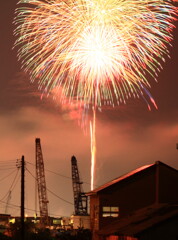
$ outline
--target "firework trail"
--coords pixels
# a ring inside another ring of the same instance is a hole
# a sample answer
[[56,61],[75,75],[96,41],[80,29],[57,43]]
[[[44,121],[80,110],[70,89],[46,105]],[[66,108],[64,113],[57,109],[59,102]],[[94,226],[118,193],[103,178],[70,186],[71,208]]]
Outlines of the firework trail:
[[113,106],[122,103],[126,103],[128,98],[140,97],[144,99],[150,110],[150,102],[157,108],[156,104],[149,91],[150,85],[148,79],[155,79],[159,70],[161,69],[161,63],[165,61],[164,57],[169,55],[169,46],[172,39],[172,31],[174,27],[173,21],[177,19],[177,9],[171,0],[19,0],[20,5],[16,11],[16,15],[15,22],[17,25],[15,32],[17,39],[15,45],[19,48],[18,56],[22,63],[22,67],[26,71],[30,73],[32,81],[38,81],[40,90],[49,93],[54,90],[60,89],[61,97],[61,102],[68,98],[69,103],[75,101],[85,109],[91,106],[95,109],[102,108],[105,104]]
[[93,121],[90,121],[90,128],[91,144],[91,190],[93,190],[94,186],[94,179],[95,179],[94,175],[95,171],[96,155],[96,112],[94,107],[93,110]]

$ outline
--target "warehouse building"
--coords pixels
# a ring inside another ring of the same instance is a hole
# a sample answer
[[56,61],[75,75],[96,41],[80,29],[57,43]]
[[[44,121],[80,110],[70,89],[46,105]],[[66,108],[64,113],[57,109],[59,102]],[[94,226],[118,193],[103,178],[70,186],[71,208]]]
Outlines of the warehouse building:
[[159,161],[156,162],[156,163],[141,167],[112,181],[107,183],[100,187],[86,194],[90,197],[90,207],[91,229],[93,233],[93,240],[136,240],[134,239],[143,240],[177,240],[178,238],[178,171],[175,169]]

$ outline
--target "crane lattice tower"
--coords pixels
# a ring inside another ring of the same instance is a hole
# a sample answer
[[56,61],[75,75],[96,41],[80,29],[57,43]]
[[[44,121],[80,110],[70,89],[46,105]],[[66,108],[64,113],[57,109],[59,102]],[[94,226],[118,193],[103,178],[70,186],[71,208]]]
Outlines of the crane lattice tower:
[[83,182],[80,181],[79,173],[77,164],[77,160],[76,160],[75,156],[72,156],[71,160],[72,172],[72,181],[74,197],[74,206],[75,210],[74,215],[80,216],[84,215],[83,216],[89,215],[87,213],[87,197],[83,191],[82,186]]
[[43,158],[41,145],[40,140],[40,138],[36,138],[36,178],[38,190],[39,205],[40,213],[40,222],[42,226],[44,226],[48,225],[48,203],[47,194],[45,177],[44,164]]

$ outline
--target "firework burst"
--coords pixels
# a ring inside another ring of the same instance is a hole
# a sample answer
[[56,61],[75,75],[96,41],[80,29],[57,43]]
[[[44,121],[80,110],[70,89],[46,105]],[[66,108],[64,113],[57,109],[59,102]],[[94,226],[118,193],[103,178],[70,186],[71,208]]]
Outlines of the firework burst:
[[157,77],[157,73],[160,69],[165,56],[169,55],[168,47],[172,39],[172,31],[174,27],[173,21],[176,20],[177,12],[177,8],[173,5],[171,0],[20,0],[19,4],[23,5],[17,9],[15,21],[17,25],[15,33],[18,36],[15,45],[19,48],[18,56],[22,62],[22,66],[26,71],[30,73],[32,81],[36,80],[39,81],[39,88],[44,92],[51,93],[58,91],[60,95],[61,102],[77,103],[86,110],[91,104],[93,111],[93,122],[90,123],[91,137],[91,153],[92,157],[91,166],[91,187],[93,190],[94,182],[94,175],[96,147],[96,139],[95,135],[96,127],[96,107],[100,108],[105,104],[113,106],[120,103],[126,103],[127,99],[141,96],[147,103],[149,110],[150,108],[149,102],[152,102],[155,107],[157,107],[153,98],[148,90],[150,86],[148,79]]
[[149,92],[150,84],[146,78],[150,75],[155,79],[158,71],[161,67],[161,63],[168,54],[168,46],[172,38],[171,32],[174,27],[173,22],[176,18],[177,8],[173,5],[171,0],[65,0],[22,0],[19,2],[22,6],[17,9],[17,15],[15,21],[17,25],[15,32],[18,36],[15,46],[18,46],[19,50],[18,56],[22,61],[22,67],[29,72],[33,81],[38,79],[39,83],[39,88],[48,93],[54,89],[62,88],[61,100],[65,97],[71,101],[76,100],[83,103],[85,107],[89,105],[100,107],[104,104],[114,105],[125,101],[130,97],[138,97],[146,95],[155,104]]

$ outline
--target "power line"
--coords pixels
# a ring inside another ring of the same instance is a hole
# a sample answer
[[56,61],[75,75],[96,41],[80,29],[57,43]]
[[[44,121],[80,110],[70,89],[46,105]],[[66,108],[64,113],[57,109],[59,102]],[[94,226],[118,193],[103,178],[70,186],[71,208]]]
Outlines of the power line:
[[0,163],[6,162],[4,163],[9,162],[13,162],[17,160],[18,159],[13,160],[15,159],[11,159],[7,160],[0,160]]
[[[60,176],[68,179],[70,179],[72,178],[58,173],[57,173],[45,168],[45,171],[47,171]],[[31,165],[36,166],[35,164],[28,162],[27,163]]]
[[47,188],[47,191],[51,193],[51,194],[55,196],[61,200],[69,204],[74,205],[74,204],[60,197],[56,194]]
[[15,169],[17,168],[15,167],[10,167],[6,168],[2,168],[4,169],[0,168],[0,171],[8,170]]
[[[74,205],[74,204],[62,198],[47,188],[48,193],[49,192],[56,197],[65,202],[69,204]],[[26,168],[27,172],[29,172],[30,175],[37,181],[36,177],[30,172],[28,168]]]
[[4,161],[6,160],[2,161],[1,159],[0,164],[1,168],[3,166],[14,166],[15,165],[15,161],[17,161],[17,159],[15,160],[8,160]]
[[[20,174],[18,177],[19,168],[16,168],[18,167],[16,163],[16,167],[13,168],[6,168],[9,169],[13,169],[15,168],[17,171],[15,176],[13,180],[11,185],[10,185],[9,189],[5,195],[1,200],[0,198],[0,202],[5,205],[7,204],[7,202],[2,200],[7,196],[10,191],[12,192],[16,186],[19,180],[20,176]],[[20,207],[22,206],[18,205],[12,203],[10,203],[8,204],[9,208],[16,209],[20,209]],[[50,193],[62,200],[68,203],[73,205],[73,204],[66,200],[60,197],[53,192],[51,190],[47,189]],[[11,172],[7,175],[0,179],[0,181],[2,181],[11,175],[15,172],[15,170]],[[50,215],[58,217],[66,217],[68,216],[64,216],[56,214],[51,213]],[[36,210],[28,208],[25,208],[25,210],[35,212]],[[36,179],[30,171],[26,168],[26,170],[30,173],[32,177]],[[3,162],[1,161],[0,161],[1,164]],[[4,170],[5,169],[0,169],[0,170]],[[38,213],[41,211],[37,211]],[[4,162],[5,164],[5,161]]]
[[[19,210],[21,206],[20,205],[12,204],[13,203],[9,204],[9,207],[12,208],[16,209],[19,208]],[[69,216],[60,215],[52,213],[50,215],[61,217],[67,217]],[[25,210],[31,211],[34,212],[36,211],[35,209],[27,208],[25,206]],[[6,202],[5,201],[1,201],[0,199],[0,201],[2,204],[6,204]],[[40,211],[38,211],[36,212],[40,213]]]
[[16,169],[10,173],[2,178],[1,177],[0,182],[7,178],[8,177],[16,171]]
[[1,159],[0,164],[0,171],[9,170],[17,168],[16,167],[17,160],[10,160],[2,161]]
[[8,191],[2,199],[1,197],[1,201],[7,196],[10,191],[12,192],[15,187],[17,183],[17,178],[19,170],[18,168],[15,176],[10,186]]
[[[72,178],[68,176],[63,175],[59,173],[57,173],[51,170],[45,168],[45,171],[50,172],[61,177],[72,180]],[[28,164],[35,166],[36,165],[27,161]],[[82,181],[84,183],[90,185],[90,183]]]
[[10,163],[6,162],[0,162],[0,166],[14,166],[16,164],[14,162]]
[[[9,206],[12,206],[16,208],[20,208],[20,206],[19,205],[11,204],[13,203],[10,204],[9,202]],[[1,200],[0,201],[1,203],[6,204],[6,202]]]

